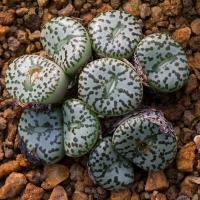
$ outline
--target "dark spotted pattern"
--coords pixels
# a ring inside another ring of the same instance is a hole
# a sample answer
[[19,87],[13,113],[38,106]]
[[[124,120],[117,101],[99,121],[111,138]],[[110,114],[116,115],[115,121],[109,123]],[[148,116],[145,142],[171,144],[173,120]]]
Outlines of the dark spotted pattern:
[[16,98],[23,103],[28,103],[32,102],[45,104],[56,103],[62,100],[65,95],[64,91],[66,91],[69,81],[68,79],[60,67],[51,61],[45,58],[35,55],[26,55],[18,58],[13,61],[9,66],[6,72],[5,81],[7,90],[10,95],[13,99]]
[[142,84],[139,77],[133,69],[129,66],[123,62],[116,59],[110,58],[103,58],[92,62],[86,65],[80,75],[78,83],[78,93],[80,98],[96,112],[102,115],[111,116],[116,116],[125,114],[131,111],[137,107],[140,103],[142,99],[143,93],[143,89]]
[[143,169],[150,171],[157,171],[165,169],[172,161],[175,156],[177,151],[176,138],[169,134],[161,132],[159,125],[154,123],[147,119],[141,116],[136,116],[128,119],[121,123],[115,131],[112,139],[113,145],[117,152],[129,159],[135,164]]
[[83,102],[81,100],[75,99],[68,99],[70,100],[66,100],[63,104],[63,116],[64,124],[63,129],[64,127],[64,142],[65,152],[67,156],[72,157],[79,157],[85,154],[93,147],[97,140],[99,131],[100,130],[100,126],[98,118],[94,112]]
[[96,17],[92,20],[88,27],[88,31],[91,39],[93,50],[105,56],[119,59],[123,58],[130,59],[137,45],[142,37],[142,33],[141,29],[134,16],[123,11],[113,10],[114,11],[109,11],[102,13]]
[[106,137],[99,141],[92,152],[90,154],[88,163],[93,176],[96,182],[98,183],[106,189],[111,190],[119,190],[124,189],[128,187],[133,184],[134,178],[134,171],[132,163],[127,159],[123,157],[114,150],[111,140],[111,137]]
[[180,89],[186,82],[188,78],[189,74],[189,68],[187,59],[186,55],[184,51],[178,43],[174,39],[169,36],[165,34],[158,33],[154,34],[148,36],[141,40],[137,47],[136,52],[138,59],[140,63],[143,68],[144,73],[147,77],[148,84],[160,92],[171,92]]
[[54,59],[57,64],[64,70],[67,75],[74,76],[77,72],[77,70],[85,64],[92,55],[92,49],[88,33],[82,25],[77,21],[69,17],[56,17],[51,20],[45,24],[41,31],[41,42],[44,48]]
[[[62,120],[62,110],[60,107],[50,111],[48,114],[42,113],[37,113],[33,111],[29,110],[24,110],[21,116],[18,127],[19,136],[23,143],[24,149],[26,146],[27,152],[33,152],[40,160],[41,164],[52,164],[57,162],[65,156],[64,148]],[[28,159],[31,154],[30,158],[32,161],[32,154],[28,153]]]

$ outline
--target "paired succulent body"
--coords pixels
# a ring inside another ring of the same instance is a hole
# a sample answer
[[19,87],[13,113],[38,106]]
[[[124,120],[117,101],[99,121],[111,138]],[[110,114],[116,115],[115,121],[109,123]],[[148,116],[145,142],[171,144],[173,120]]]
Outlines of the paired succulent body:
[[[63,158],[63,156],[78,157],[90,152],[88,164],[95,180],[106,189],[113,190],[123,189],[130,186],[134,180],[134,174],[133,163],[146,170],[155,171],[166,168],[176,155],[176,138],[172,128],[162,115],[151,110],[134,110],[141,104],[143,96],[143,83],[152,87],[159,92],[172,92],[183,86],[188,78],[189,70],[185,53],[177,43],[169,36],[162,34],[153,34],[142,39],[142,33],[139,25],[134,17],[122,11],[109,11],[99,15],[93,19],[88,28],[88,33],[82,25],[70,17],[57,17],[46,23],[41,32],[41,41],[45,50],[53,57],[54,62],[35,55],[22,56],[13,61],[8,68],[5,79],[7,89],[10,95],[25,104],[31,103],[44,104],[63,103],[59,106],[46,113],[25,110],[22,114],[18,127],[22,152],[28,156],[34,156],[43,164],[52,164]],[[101,128],[99,116],[111,117],[116,116],[123,116],[125,119],[117,125],[111,136],[98,140]],[[70,81],[77,76],[78,71],[81,71],[78,77],[78,90],[73,98],[65,99],[66,93],[69,89]],[[92,49],[102,57],[87,64],[92,54]],[[122,58],[130,60],[133,56],[137,55],[137,65],[133,66]],[[127,120],[124,116],[128,116]]]

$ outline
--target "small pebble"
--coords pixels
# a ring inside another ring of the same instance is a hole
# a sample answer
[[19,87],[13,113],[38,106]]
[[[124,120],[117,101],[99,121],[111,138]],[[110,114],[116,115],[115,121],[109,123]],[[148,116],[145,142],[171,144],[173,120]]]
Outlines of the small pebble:
[[13,172],[17,172],[21,170],[21,167],[19,163],[17,162],[19,161],[11,160],[13,161],[9,161],[0,165],[0,178],[2,178],[8,176],[9,174]]
[[195,8],[198,14],[200,15],[200,0],[197,0],[195,6]]
[[153,6],[155,7],[151,7],[151,15],[152,19],[156,22],[159,22],[161,19],[162,13],[162,9],[158,6]]
[[139,0],[129,0],[124,4],[123,5],[123,10],[127,12],[136,17],[139,17],[140,15],[140,11],[139,6],[143,3]]
[[82,192],[76,191],[72,194],[72,200],[89,200],[89,199],[88,195]]
[[15,11],[11,9],[10,9],[6,11],[0,11],[0,25],[10,25],[14,22],[15,18]]
[[199,52],[200,50],[200,36],[195,36],[191,37],[189,41],[189,45],[192,51]]
[[165,192],[165,194],[168,199],[169,200],[173,200],[177,199],[179,191],[179,188],[175,185],[170,185],[170,186]]
[[195,105],[195,112],[194,112],[196,117],[200,117],[200,100],[196,102]]
[[141,18],[144,19],[149,16],[151,15],[151,10],[149,5],[142,3],[144,4],[139,5],[140,15]]
[[72,4],[68,4],[66,7],[58,11],[58,15],[61,16],[72,16],[74,14],[75,10],[75,9]]
[[83,181],[84,169],[82,166],[77,163],[74,163],[70,168],[69,172],[70,174],[70,179],[74,181]]
[[25,187],[27,183],[26,177],[23,174],[15,172],[13,172],[6,178],[5,183],[0,189],[0,199],[7,199],[16,197]]
[[173,32],[172,37],[183,47],[181,48],[185,48],[187,45],[191,35],[191,29],[188,27],[184,27],[186,28],[181,28],[176,30],[176,31]]
[[40,187],[38,187],[31,183],[28,183],[26,186],[26,187],[20,199],[21,200],[41,200],[44,194],[44,190]]
[[159,4],[164,14],[168,16],[175,16],[180,14],[182,6],[181,0],[175,0],[171,2],[171,0],[164,0],[164,2]]
[[13,51],[11,52],[16,52],[19,48],[20,47],[20,43],[17,39],[12,36],[8,38],[8,46],[9,50]]
[[49,0],[37,0],[37,2],[39,6],[40,7],[44,7],[48,4]]
[[16,158],[16,162],[17,160],[18,162],[19,163],[21,167],[30,168],[34,168],[35,166],[26,159],[23,155],[24,154],[18,154]]
[[131,200],[131,194],[130,189],[127,188],[127,189],[116,191],[111,191],[111,193],[110,200],[123,200],[121,199],[126,200]]
[[163,190],[169,187],[169,183],[163,171],[164,170],[161,170],[156,172],[150,171],[148,174],[148,176],[145,187],[145,191],[162,190]]
[[131,198],[131,200],[140,200],[139,194],[138,194],[135,192],[133,192]]
[[195,183],[190,181],[190,176],[186,176],[184,180],[182,182],[180,186],[180,193],[189,197],[190,198],[192,198],[196,192],[198,188],[198,185]]
[[20,8],[16,10],[16,14],[21,17],[28,13],[29,9],[24,7],[25,8]]
[[121,4],[121,0],[111,0],[110,2],[110,6],[111,5],[114,10],[115,8],[115,10],[119,8]]
[[4,26],[0,25],[0,42],[6,41],[5,40],[6,35],[10,30],[9,26]]
[[0,130],[4,130],[7,126],[7,121],[2,117],[0,117]]
[[164,110],[164,115],[167,120],[172,121],[177,121],[181,119],[182,117],[182,113],[184,112],[185,108],[180,104],[175,104],[177,105],[169,104],[171,105],[167,105]]
[[192,32],[196,34],[196,35],[200,35],[200,18],[198,18],[194,20],[191,22],[191,28]]
[[26,173],[25,175],[30,182],[36,185],[37,185],[44,181],[46,177],[45,176],[44,172],[40,169],[36,169],[32,170]]
[[157,191],[153,191],[153,193],[151,197],[151,200],[167,200],[167,199],[166,195]]
[[193,135],[197,132],[188,128],[183,128],[181,134],[181,141],[185,144],[190,142],[192,138],[192,134]]
[[195,156],[196,144],[194,142],[190,142],[188,143],[182,147],[178,153],[177,154],[176,159],[177,169],[182,172],[191,172],[193,171],[193,167],[195,160]]
[[60,183],[65,180],[69,177],[69,171],[67,166],[58,164],[53,164],[51,165],[45,165],[44,168],[44,172],[46,179],[42,182],[41,187],[44,189],[51,189]]
[[191,74],[188,79],[185,86],[185,91],[184,89],[185,94],[191,94],[199,85],[198,80],[195,74]]
[[63,187],[58,185],[54,187],[49,199],[47,200],[68,200],[67,194]]

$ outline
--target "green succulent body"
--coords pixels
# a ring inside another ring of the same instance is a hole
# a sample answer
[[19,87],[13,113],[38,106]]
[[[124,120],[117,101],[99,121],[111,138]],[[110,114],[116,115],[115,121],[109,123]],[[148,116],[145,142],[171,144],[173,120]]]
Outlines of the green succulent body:
[[99,114],[109,116],[116,116],[125,114],[131,111],[137,107],[140,103],[142,99],[143,93],[143,89],[142,84],[139,77],[133,69],[125,63],[119,60],[111,58],[102,58],[89,63],[85,66],[80,75],[78,83],[78,90],[79,98],[83,100],[86,104],[90,106],[92,110]]
[[63,114],[64,126],[63,124],[64,132],[64,142],[65,152],[67,156],[72,157],[79,157],[85,154],[93,147],[97,140],[99,131],[100,131],[100,126],[98,118],[94,112],[83,102],[81,100],[75,99],[68,99],[70,100],[66,100],[63,104]]
[[136,116],[128,119],[121,123],[114,132],[112,140],[114,148],[118,152],[123,156],[130,160],[135,164],[143,169],[150,171],[157,171],[162,170],[168,166],[171,163],[175,156],[177,151],[176,138],[169,134],[162,132],[158,124],[154,123],[147,119],[141,116]]
[[45,50],[53,57],[55,61],[63,70],[67,75],[71,76],[75,76],[79,68],[84,66],[92,54],[92,50],[90,41],[89,36],[87,32],[83,26],[77,21],[69,17],[56,17],[51,20],[45,24],[41,31],[41,42]]
[[39,159],[42,164],[52,164],[57,162],[63,158],[65,154],[64,147],[63,131],[62,122],[62,109],[63,108],[59,107],[52,110],[47,114],[42,112],[38,113],[30,110],[24,110],[21,116],[18,126],[18,131],[20,138],[23,142],[25,146],[30,152],[34,152]]
[[125,12],[125,11],[114,10],[112,11],[103,12],[92,20],[88,27],[88,31],[91,39],[93,49],[98,53],[106,57],[116,58],[119,59],[123,58],[130,59],[134,51],[142,36],[141,29],[136,19],[132,15]]
[[138,57],[139,61],[142,66],[144,74],[147,76],[147,80],[148,84],[160,92],[172,92],[181,88],[186,82],[188,78],[189,74],[189,68],[187,59],[186,55],[184,51],[178,43],[174,39],[169,36],[165,34],[158,33],[147,36],[141,40],[136,49],[136,53]]
[[6,88],[8,92],[12,98],[17,98],[21,102],[25,103],[34,102],[44,104],[58,103],[58,102],[62,101],[65,95],[65,92],[69,83],[69,78],[65,74],[61,68],[53,62],[45,58],[35,55],[26,55],[18,58],[13,61],[9,66],[6,72],[5,80]]
[[113,147],[111,139],[113,138],[109,137],[105,137],[96,144],[94,148],[89,157],[89,159],[88,163],[93,176],[96,182],[98,182],[100,185],[109,190],[121,190],[126,188],[133,184],[134,178],[134,172],[133,165],[129,160],[117,153]]

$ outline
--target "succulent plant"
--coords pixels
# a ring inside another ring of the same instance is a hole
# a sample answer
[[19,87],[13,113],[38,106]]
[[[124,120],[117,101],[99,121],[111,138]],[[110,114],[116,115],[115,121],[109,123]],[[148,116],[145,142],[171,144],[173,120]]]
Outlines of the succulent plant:
[[44,26],[41,31],[41,42],[46,52],[52,56],[57,64],[61,67],[66,74],[70,76],[75,76],[79,68],[84,66],[89,59],[92,55],[92,50],[89,36],[85,28],[77,21],[72,18],[68,17],[56,17],[47,22]]
[[103,12],[91,21],[88,27],[88,32],[91,39],[92,47],[94,51],[106,57],[121,59],[121,58],[130,59],[133,54],[136,47],[142,37],[142,33],[141,28],[138,23],[135,17],[130,14],[123,11],[115,10]]
[[181,88],[186,82],[188,78],[189,74],[189,68],[187,58],[185,53],[181,46],[172,38],[169,35],[158,33],[147,36],[140,41],[136,49],[136,53],[139,61],[143,69],[144,74],[147,76],[147,83],[154,88],[159,92],[172,92]]
[[96,115],[85,103],[78,99],[67,99],[63,104],[63,119],[64,123],[63,127],[64,131],[64,142],[65,152],[67,156],[72,157],[79,157],[87,153],[95,144],[98,138],[98,134],[100,130],[100,126],[98,117]]
[[113,135],[112,141],[114,146],[115,150],[123,156],[130,160],[135,164],[143,169],[150,171],[157,171],[162,170],[168,166],[172,161],[176,155],[177,147],[175,134],[172,128],[169,124],[165,119],[162,114],[156,111],[150,110],[142,111],[137,113],[137,115],[129,118],[124,121],[118,126]]
[[6,88],[9,94],[13,99],[17,98],[20,102],[25,103],[35,102],[37,103],[46,104],[57,103],[62,101],[65,95],[65,92],[69,83],[69,78],[65,74],[61,68],[53,62],[45,58],[35,55],[25,55],[15,59],[9,66],[6,72],[5,80]]
[[119,190],[124,189],[130,186],[134,181],[134,170],[133,165],[129,160],[117,153],[113,147],[112,142],[112,138],[110,137],[106,137],[102,139],[97,143],[89,156],[88,165],[91,173],[96,182],[106,189],[111,190]]
[[119,60],[112,58],[102,58],[89,63],[85,66],[80,74],[78,82],[78,92],[79,98],[83,100],[93,110],[97,113],[104,116],[116,116],[125,114],[131,111],[137,107],[140,103],[142,99],[143,93],[143,87],[139,77],[136,73],[130,66],[123,62]]
[[[42,112],[37,113],[31,110],[24,110],[21,116],[18,126],[18,131],[20,139],[23,145],[22,153],[27,151],[33,153],[31,154],[36,156],[35,160],[39,159],[38,163],[43,164],[52,164],[57,162],[63,158],[65,154],[64,147],[63,131],[62,120],[62,107],[57,107],[53,109],[47,114]],[[33,158],[29,159],[29,154],[24,153],[28,160],[33,160]]]

